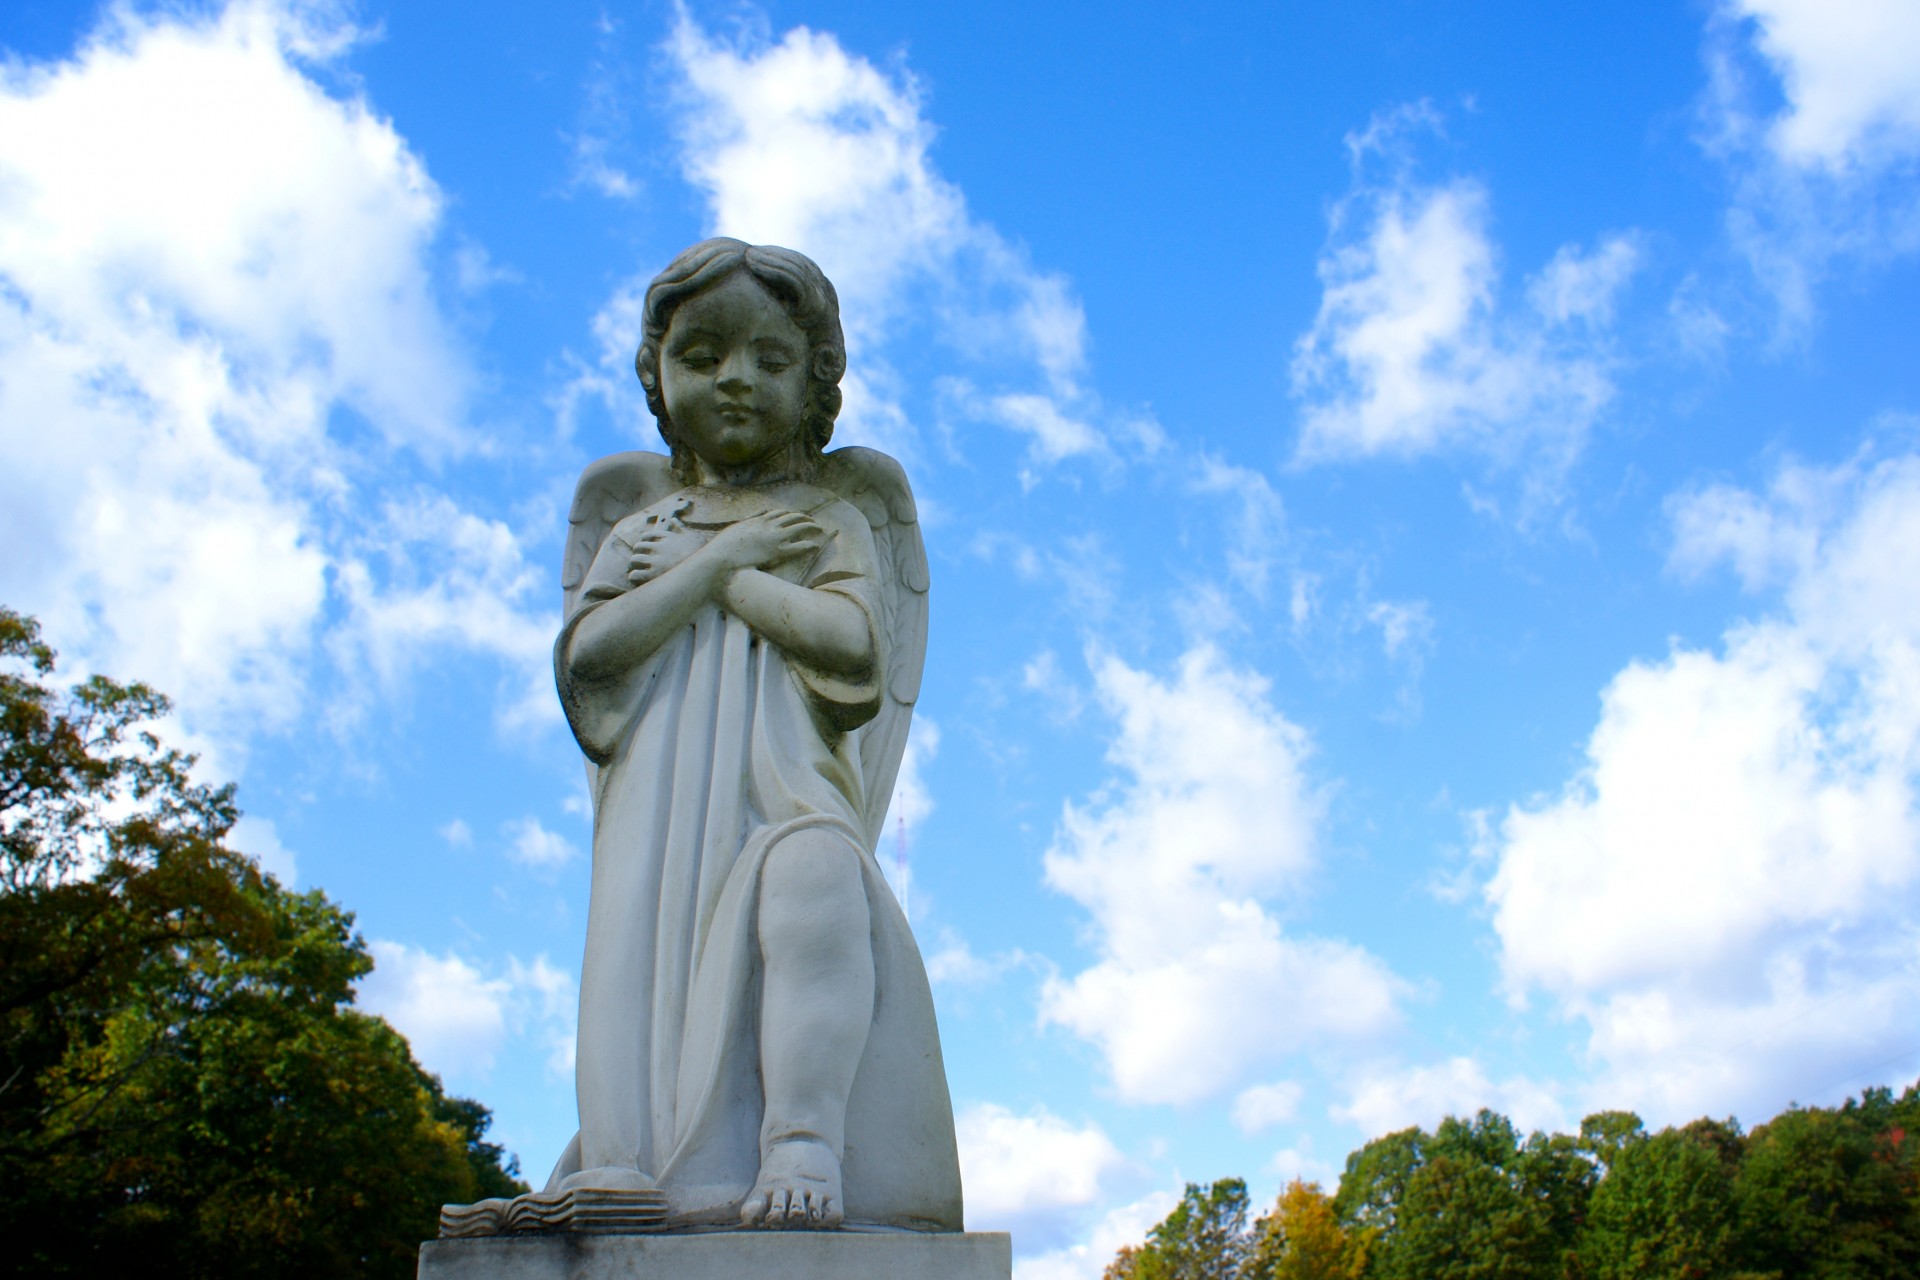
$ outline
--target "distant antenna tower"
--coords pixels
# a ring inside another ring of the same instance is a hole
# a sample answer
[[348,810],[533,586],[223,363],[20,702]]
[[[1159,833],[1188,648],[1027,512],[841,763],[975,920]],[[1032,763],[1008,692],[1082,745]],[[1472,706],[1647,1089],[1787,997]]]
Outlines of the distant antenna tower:
[[896,878],[900,886],[901,900],[903,912],[910,919],[910,878],[908,868],[908,852],[907,831],[903,814],[897,821],[896,864]]

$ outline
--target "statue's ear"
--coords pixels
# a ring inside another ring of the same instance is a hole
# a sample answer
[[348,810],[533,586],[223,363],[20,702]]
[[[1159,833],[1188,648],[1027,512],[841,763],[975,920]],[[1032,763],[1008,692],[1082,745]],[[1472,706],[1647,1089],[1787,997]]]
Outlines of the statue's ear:
[[844,350],[832,343],[819,343],[813,349],[810,371],[811,377],[818,382],[836,385],[844,374],[846,362]]

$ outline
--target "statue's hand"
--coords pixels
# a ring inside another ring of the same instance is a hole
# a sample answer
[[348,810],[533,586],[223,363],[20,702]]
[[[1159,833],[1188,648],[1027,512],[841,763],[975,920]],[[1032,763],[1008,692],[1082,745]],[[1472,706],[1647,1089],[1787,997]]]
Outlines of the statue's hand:
[[699,539],[689,536],[681,518],[693,506],[690,501],[682,500],[668,512],[648,515],[646,519],[646,531],[634,544],[634,553],[630,558],[627,576],[629,587],[638,587],[689,557],[699,547]]
[[799,512],[787,511],[765,513],[744,519],[719,532],[707,546],[707,552],[732,569],[764,569],[817,550],[825,540],[825,531],[809,517]]
[[689,557],[700,545],[698,538],[688,535],[683,526],[676,524],[657,527],[641,536],[634,546],[634,554],[630,557],[627,577],[630,587],[638,587]]

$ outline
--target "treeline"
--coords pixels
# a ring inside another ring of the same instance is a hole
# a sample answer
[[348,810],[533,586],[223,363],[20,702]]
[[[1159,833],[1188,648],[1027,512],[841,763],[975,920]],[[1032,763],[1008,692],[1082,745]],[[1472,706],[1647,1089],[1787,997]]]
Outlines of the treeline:
[[1650,1134],[1633,1113],[1607,1112],[1587,1117],[1577,1135],[1535,1133],[1524,1140],[1506,1117],[1484,1110],[1471,1120],[1448,1118],[1431,1132],[1413,1127],[1378,1139],[1350,1155],[1335,1194],[1296,1179],[1250,1228],[1247,1188],[1239,1178],[1193,1186],[1141,1246],[1125,1248],[1106,1270],[1107,1280],[1903,1280],[1920,1276],[1920,1083],[1899,1094],[1875,1088],[1837,1108],[1793,1108],[1747,1134],[1735,1121],[1702,1120]]
[[372,965],[350,915],[317,891],[293,894],[224,843],[237,815],[232,790],[194,783],[190,758],[164,748],[148,727],[168,706],[152,689],[98,677],[64,689],[54,680],[54,655],[30,620],[0,607],[0,1273],[38,1276],[257,1277],[413,1276],[418,1243],[435,1235],[438,1204],[524,1190],[500,1147],[484,1140],[491,1116],[478,1102],[446,1095],[386,1022],[352,1009],[353,985]]

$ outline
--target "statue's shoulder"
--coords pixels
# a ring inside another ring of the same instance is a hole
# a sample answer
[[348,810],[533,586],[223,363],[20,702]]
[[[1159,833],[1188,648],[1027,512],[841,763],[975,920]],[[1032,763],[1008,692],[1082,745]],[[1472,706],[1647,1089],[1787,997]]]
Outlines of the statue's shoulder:
[[569,515],[569,528],[563,565],[562,587],[570,595],[578,587],[609,531],[622,520],[669,495],[681,487],[667,456],[649,451],[635,450],[608,455],[587,465],[577,481]]

